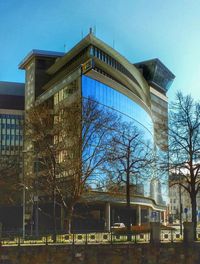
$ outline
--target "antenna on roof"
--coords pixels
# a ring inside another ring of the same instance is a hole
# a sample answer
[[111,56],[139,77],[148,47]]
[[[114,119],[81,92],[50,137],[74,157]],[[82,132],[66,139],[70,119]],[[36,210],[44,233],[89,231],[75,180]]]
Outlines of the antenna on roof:
[[115,40],[113,38],[113,50],[115,47]]
[[81,39],[83,39],[83,29],[81,32]]
[[64,52],[66,52],[66,44],[64,44]]
[[94,33],[92,31],[92,27],[90,27],[89,30],[89,34],[90,34]]
[[96,25],[94,25],[93,29],[93,33],[96,37]]

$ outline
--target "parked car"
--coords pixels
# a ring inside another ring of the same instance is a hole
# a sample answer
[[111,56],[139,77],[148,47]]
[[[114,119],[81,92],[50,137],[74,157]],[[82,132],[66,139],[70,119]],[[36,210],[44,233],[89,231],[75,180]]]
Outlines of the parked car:
[[125,229],[126,227],[124,223],[115,223],[111,226],[111,230]]

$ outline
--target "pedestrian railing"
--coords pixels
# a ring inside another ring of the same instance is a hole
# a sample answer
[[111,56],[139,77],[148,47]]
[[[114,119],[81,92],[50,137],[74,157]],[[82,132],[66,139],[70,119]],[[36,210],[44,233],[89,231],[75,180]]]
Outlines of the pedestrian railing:
[[[0,240],[1,240],[1,245],[6,246],[44,245],[62,244],[65,245],[75,245],[98,244],[104,244],[129,243],[150,243],[150,232],[136,234],[130,233],[104,232],[80,232],[76,233],[69,234],[67,233],[63,234],[51,235],[52,234],[41,235],[37,237],[31,236],[26,236],[23,240],[23,237],[18,235],[3,235]],[[173,242],[180,242],[183,240],[183,236],[180,232],[180,230],[161,230],[160,235],[160,243]],[[197,239],[200,239],[200,230],[197,233]]]
[[182,233],[178,230],[161,230],[161,233],[160,238],[161,242],[179,242],[183,240],[183,234],[180,234]]

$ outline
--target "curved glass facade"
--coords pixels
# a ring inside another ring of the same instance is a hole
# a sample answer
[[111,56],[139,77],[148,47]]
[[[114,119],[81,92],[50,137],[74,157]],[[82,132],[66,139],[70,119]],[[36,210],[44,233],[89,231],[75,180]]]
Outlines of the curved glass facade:
[[[119,116],[120,116],[121,121],[130,124],[130,126],[137,127],[138,131],[142,131],[142,137],[144,141],[142,144],[150,143],[149,147],[152,148],[154,147],[153,126],[152,120],[150,116],[142,107],[125,95],[118,91],[105,84],[91,78],[87,76],[83,75],[82,78],[82,97],[88,99],[95,100],[103,106],[108,108]],[[154,173],[154,169],[152,168],[148,170],[142,172],[145,174],[133,177],[133,184],[136,184],[137,192],[141,189],[141,185],[143,190],[141,194],[148,196],[150,187],[150,181]],[[145,185],[144,182],[143,175],[145,178]]]
[[122,117],[123,121],[131,122],[135,126],[142,130],[145,136],[145,139],[149,140],[153,143],[153,124],[151,118],[147,112],[139,105],[128,97],[114,89],[100,82],[83,75],[82,78],[82,96],[86,98],[90,97],[97,101],[101,104],[110,108],[115,111],[119,115]]

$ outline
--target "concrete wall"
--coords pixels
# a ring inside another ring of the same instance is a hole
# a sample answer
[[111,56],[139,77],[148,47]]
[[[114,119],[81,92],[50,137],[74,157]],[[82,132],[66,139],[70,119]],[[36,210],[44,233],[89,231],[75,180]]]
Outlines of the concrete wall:
[[74,264],[78,263],[93,264],[164,264],[168,263],[173,264],[195,264],[200,263],[200,244],[192,244],[186,247],[182,243],[170,244],[162,244],[159,246],[155,246],[148,244],[120,245],[100,245],[78,246],[44,246],[22,247],[0,247],[0,263],[15,264],[59,264],[63,263],[68,264],[72,263]]

